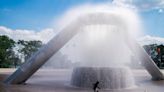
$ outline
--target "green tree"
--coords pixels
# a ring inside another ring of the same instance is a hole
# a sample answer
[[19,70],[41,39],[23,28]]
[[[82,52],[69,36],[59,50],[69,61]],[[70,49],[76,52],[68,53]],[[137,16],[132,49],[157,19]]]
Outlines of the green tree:
[[21,47],[23,48],[18,49],[20,50],[18,51],[24,55],[24,59],[26,62],[28,58],[32,56],[35,52],[39,50],[39,49],[42,45],[42,42],[40,41],[34,41],[36,40],[32,41],[29,41],[19,40],[17,43],[23,46]]
[[15,47],[15,41],[11,39],[7,36],[3,35],[1,35],[0,38],[0,67],[3,68],[7,68],[12,66],[13,62],[11,61],[13,58],[17,58],[15,55],[14,50],[13,52],[13,47]]
[[163,45],[151,44],[149,45],[147,45],[143,46],[146,51],[151,57],[156,64],[159,68],[164,68],[164,46]]

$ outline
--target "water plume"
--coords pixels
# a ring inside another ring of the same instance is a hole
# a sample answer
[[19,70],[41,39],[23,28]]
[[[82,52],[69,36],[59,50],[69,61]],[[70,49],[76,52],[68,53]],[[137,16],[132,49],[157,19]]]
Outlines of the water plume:
[[[130,49],[127,46],[123,39],[129,35],[135,38],[136,37],[140,34],[141,34],[141,29],[142,29],[140,21],[138,14],[130,9],[128,9],[124,7],[118,7],[111,5],[83,5],[85,6],[81,6],[73,8],[65,13],[64,15],[58,23],[58,26],[61,28],[69,24],[73,21],[75,20],[79,20],[79,22],[85,20],[85,24],[81,25],[78,30],[81,30],[62,50],[63,53],[69,56],[69,60],[70,59],[74,62],[79,62],[81,67],[82,66],[89,66],[87,65],[94,66],[98,66],[96,65],[103,66],[114,66],[111,64],[118,65],[127,63],[130,61],[131,53]],[[111,21],[107,21],[109,23],[105,23],[106,21],[102,21],[100,17],[101,17],[101,13],[102,14],[107,16],[103,18]],[[92,20],[92,16],[97,16],[96,20],[93,24],[88,21]],[[82,20],[83,16],[85,16],[84,19],[83,18]],[[95,59],[96,60],[91,60],[91,59]],[[102,63],[100,62],[103,61]]]
[[[63,25],[60,26],[64,26],[74,21],[78,21],[74,26],[78,27],[79,28],[75,30],[81,31],[62,49],[63,52],[69,56],[71,60],[75,62],[80,61],[78,62],[78,66],[74,68],[72,75],[71,84],[78,87],[87,87],[91,88],[93,83],[98,80],[98,81],[102,82],[101,87],[104,88],[114,89],[127,88],[134,86],[134,82],[132,74],[129,68],[125,67],[127,63],[129,63],[131,60],[132,53],[130,48],[128,46],[126,41],[129,41],[130,36],[131,37],[137,37],[137,36],[140,32],[141,28],[139,18],[137,14],[133,11],[129,9],[121,7],[110,6],[106,6],[103,5],[99,6],[89,6],[81,7],[71,10],[66,13],[66,19],[65,17],[59,22]],[[71,45],[73,46],[68,46]]]

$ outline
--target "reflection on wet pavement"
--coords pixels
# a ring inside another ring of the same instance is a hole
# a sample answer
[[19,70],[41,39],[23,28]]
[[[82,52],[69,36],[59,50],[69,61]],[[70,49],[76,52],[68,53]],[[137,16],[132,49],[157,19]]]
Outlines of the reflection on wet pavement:
[[[13,72],[14,71],[7,71],[1,70],[0,75],[0,92],[93,92],[92,89],[87,89],[72,87],[74,86],[69,85],[69,83],[71,76],[72,70],[64,70],[59,69],[55,70],[46,70],[41,69],[30,78],[26,83],[27,84],[15,85],[7,85],[2,82],[7,76]],[[133,72],[135,79],[137,87],[133,89],[127,89],[109,90],[102,90],[101,88],[100,92],[163,92],[164,88],[164,81],[152,81],[151,78],[148,73],[144,70],[133,70]],[[3,71],[5,72],[2,72]]]

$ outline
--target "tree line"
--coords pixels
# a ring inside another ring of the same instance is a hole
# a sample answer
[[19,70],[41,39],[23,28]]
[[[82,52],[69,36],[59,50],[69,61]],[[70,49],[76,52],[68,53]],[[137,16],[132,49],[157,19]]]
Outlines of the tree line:
[[38,51],[41,46],[43,45],[42,41],[36,40],[29,41],[21,40],[15,41],[7,36],[5,35],[0,35],[0,68],[8,68],[17,67],[22,64],[22,63],[27,61],[27,59],[37,51]]
[[[42,42],[43,41],[35,40],[29,41],[21,40],[15,41],[7,36],[5,35],[0,35],[0,68],[11,68],[15,67],[15,68],[19,66],[23,63],[27,61],[27,59],[33,55],[34,53],[40,49],[40,47],[44,45]],[[150,45],[144,45],[143,47],[145,50],[153,60],[158,67],[160,68],[164,68],[164,45],[160,44],[162,45],[152,44],[148,44]],[[58,59],[56,63],[54,64],[57,65],[52,67],[59,67],[59,64],[60,66],[61,67],[70,67],[71,65],[71,61],[69,61],[67,56],[63,55],[60,52],[58,56],[58,54],[54,57]],[[45,63],[45,67],[47,64],[48,66],[52,64],[49,64],[54,62],[50,62],[46,64]],[[61,65],[65,65],[63,66],[61,66]],[[53,61],[52,59],[51,61]]]

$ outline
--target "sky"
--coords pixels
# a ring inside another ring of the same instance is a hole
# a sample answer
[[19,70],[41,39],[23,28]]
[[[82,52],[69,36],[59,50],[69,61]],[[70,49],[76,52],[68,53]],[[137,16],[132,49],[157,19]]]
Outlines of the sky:
[[[141,19],[143,23],[142,24],[144,28],[146,37],[143,39],[156,39],[160,38],[160,40],[164,42],[163,37],[164,39],[164,0],[0,0],[0,34],[6,34],[13,38],[21,38],[26,40],[35,38],[40,39],[46,42],[46,40],[43,40],[47,38],[48,37],[44,35],[49,35],[53,36],[54,32],[53,27],[55,26],[54,22],[58,20],[58,18],[71,8],[77,6],[88,4],[111,4],[122,5],[132,8],[130,7],[137,9],[138,12]],[[34,36],[28,36],[32,34]],[[27,37],[24,36],[27,35]]]
[[52,26],[51,23],[54,23],[52,22],[56,20],[54,19],[58,17],[61,15],[71,7],[81,5],[87,3],[102,3],[108,0],[0,0],[0,25],[2,26],[6,26],[13,29],[23,29],[36,30],[40,30]]

